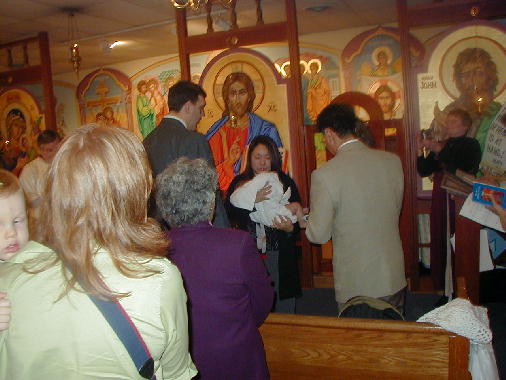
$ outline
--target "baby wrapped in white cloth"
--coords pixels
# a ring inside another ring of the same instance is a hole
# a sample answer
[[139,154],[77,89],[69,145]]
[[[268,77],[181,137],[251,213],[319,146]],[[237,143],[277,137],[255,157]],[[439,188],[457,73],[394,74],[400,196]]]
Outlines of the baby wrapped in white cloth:
[[[291,211],[285,207],[289,202],[291,191],[289,187],[286,192],[283,192],[283,186],[276,172],[264,172],[257,175],[251,180],[246,182],[235,190],[230,197],[230,202],[236,207],[252,211],[255,207],[255,210],[250,215],[251,220],[255,222],[263,225],[272,227],[274,219],[279,216],[287,216],[294,224],[297,220],[297,217],[293,215]],[[271,192],[268,199],[255,204],[256,193],[267,184],[271,185]]]
[[[283,186],[276,172],[266,172],[257,174],[252,180],[246,182],[235,190],[230,197],[230,203],[236,207],[252,211],[249,215],[251,220],[256,223],[257,247],[264,252],[266,251],[266,238],[264,226],[272,227],[274,219],[283,216],[288,217],[293,224],[298,220],[286,206],[289,202],[291,191],[289,187],[286,192],[283,192]],[[268,199],[257,203],[255,203],[257,191],[261,189],[267,184],[271,185],[271,192]]]

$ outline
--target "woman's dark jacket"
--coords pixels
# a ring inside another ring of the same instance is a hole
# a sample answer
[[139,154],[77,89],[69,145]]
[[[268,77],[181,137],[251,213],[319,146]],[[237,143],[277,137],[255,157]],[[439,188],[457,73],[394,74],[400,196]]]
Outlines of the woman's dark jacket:
[[[284,299],[301,296],[301,291],[298,266],[298,256],[295,243],[300,229],[298,223],[295,223],[293,232],[289,233],[275,228],[265,226],[265,230],[267,238],[267,250],[279,251],[279,298]],[[225,206],[232,227],[241,229],[250,232],[256,239],[256,224],[250,219],[249,215],[252,211],[235,207],[230,202],[230,197],[237,187],[249,180],[244,173],[236,176],[228,188]],[[291,190],[291,196],[288,202],[300,202],[300,196],[296,185],[292,178],[283,172],[278,173],[279,179],[283,185],[285,192],[290,186]]]

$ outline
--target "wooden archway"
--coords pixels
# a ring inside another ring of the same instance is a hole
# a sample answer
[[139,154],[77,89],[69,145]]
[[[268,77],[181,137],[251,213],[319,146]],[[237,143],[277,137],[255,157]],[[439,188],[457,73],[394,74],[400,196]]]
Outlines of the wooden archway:
[[349,91],[339,95],[332,100],[331,103],[336,104],[348,104],[352,106],[357,106],[361,107],[366,110],[371,120],[382,120],[384,119],[382,111],[379,105],[376,100],[369,96],[361,92],[353,91]]
[[385,132],[384,134],[385,127],[383,121],[384,119],[382,110],[376,100],[369,96],[361,92],[354,91],[350,91],[339,95],[330,102],[333,104],[347,104],[351,106],[363,108],[369,116],[368,126],[374,138],[376,148],[383,149],[385,148]]

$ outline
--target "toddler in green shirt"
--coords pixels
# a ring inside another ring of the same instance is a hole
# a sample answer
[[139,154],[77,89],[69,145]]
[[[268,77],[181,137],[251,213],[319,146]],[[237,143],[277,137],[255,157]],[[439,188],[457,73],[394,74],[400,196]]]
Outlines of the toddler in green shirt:
[[[0,261],[6,261],[23,249],[28,242],[29,238],[25,201],[23,192],[16,176],[7,170],[0,169]],[[0,292],[0,330],[4,330],[8,328],[10,319],[10,303],[5,292]]]

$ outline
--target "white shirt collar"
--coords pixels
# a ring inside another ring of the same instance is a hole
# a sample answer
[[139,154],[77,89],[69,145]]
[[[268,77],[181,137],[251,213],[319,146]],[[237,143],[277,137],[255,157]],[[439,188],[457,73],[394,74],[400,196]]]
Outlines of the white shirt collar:
[[359,141],[359,140],[357,137],[356,139],[352,139],[345,142],[339,146],[338,151],[347,145],[351,143]]
[[174,115],[169,114],[163,117],[166,118],[171,118],[177,120],[182,123],[185,128],[188,129],[186,122],[182,119]]

